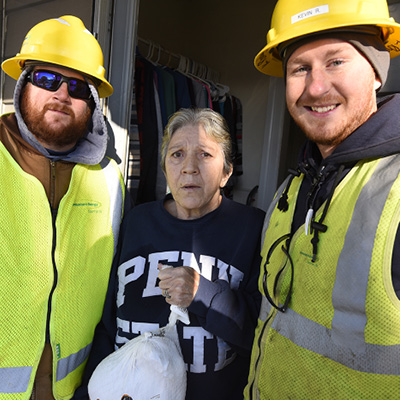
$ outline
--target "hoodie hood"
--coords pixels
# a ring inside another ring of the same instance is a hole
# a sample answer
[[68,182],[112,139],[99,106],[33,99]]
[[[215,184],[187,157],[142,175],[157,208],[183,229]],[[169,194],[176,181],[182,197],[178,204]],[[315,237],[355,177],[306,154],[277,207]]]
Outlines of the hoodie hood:
[[298,163],[298,170],[306,174],[310,173],[313,177],[323,166],[326,173],[336,170],[341,165],[345,165],[346,169],[351,167],[359,161],[365,159],[380,158],[398,153],[400,153],[400,116],[398,112],[400,108],[400,94],[395,94],[382,98],[378,103],[378,109],[366,122],[357,129],[341,143],[337,147],[327,158],[322,159],[320,152],[316,144],[310,140],[306,140],[299,154]]
[[[400,94],[396,94],[381,99],[378,104],[378,109],[369,119],[349,136],[338,146],[331,155],[323,160],[316,144],[308,140],[301,150],[297,169],[292,171],[286,187],[278,203],[278,208],[282,211],[287,211],[287,194],[293,177],[304,173],[304,178],[299,193],[292,223],[292,230],[296,231],[306,220],[306,225],[315,229],[312,240],[313,252],[313,262],[316,258],[319,234],[324,232],[328,227],[323,224],[326,215],[334,192],[338,184],[349,171],[358,161],[368,159],[381,158],[395,154],[400,153],[400,137],[399,133],[400,123],[400,116],[398,112],[400,108]],[[318,221],[314,221],[314,211],[320,208],[325,203],[321,217]]]
[[334,151],[330,156],[323,160],[323,164],[343,164],[354,163],[363,159],[380,158],[398,153],[400,153],[400,94],[395,94],[381,99],[378,103],[378,110],[362,125],[343,141]]
[[46,148],[41,145],[32,132],[29,131],[21,115],[20,108],[20,97],[22,89],[25,84],[27,75],[31,69],[27,68],[21,74],[14,89],[14,106],[16,118],[22,138],[47,158],[53,161],[65,161],[89,165],[93,165],[97,164],[104,158],[107,146],[108,136],[107,129],[101,107],[98,93],[95,87],[88,81],[89,86],[95,103],[95,108],[92,114],[92,119],[87,134],[82,138],[78,142],[74,149],[70,152],[66,154],[56,155],[50,153]]

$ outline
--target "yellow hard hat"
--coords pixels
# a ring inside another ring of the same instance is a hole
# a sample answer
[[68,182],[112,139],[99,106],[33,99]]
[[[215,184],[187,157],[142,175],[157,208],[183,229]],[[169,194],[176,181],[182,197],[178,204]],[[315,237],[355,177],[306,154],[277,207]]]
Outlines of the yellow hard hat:
[[267,45],[255,56],[254,65],[258,70],[268,75],[277,76],[283,76],[282,61],[277,49],[281,43],[310,34],[327,30],[354,26],[371,25],[381,27],[382,35],[386,48],[390,53],[390,57],[393,58],[400,54],[400,25],[390,17],[386,0],[304,0],[300,1],[286,0],[278,0],[271,19],[271,27],[267,35]]
[[6,60],[2,64],[2,68],[6,74],[17,80],[21,74],[25,61],[31,60],[53,64],[72,69],[93,78],[96,84],[100,97],[106,97],[112,95],[113,89],[109,82],[105,78],[105,70],[103,66],[103,54],[100,45],[94,37],[85,27],[82,21],[75,16],[67,15],[59,18],[46,20],[39,23],[32,28],[27,34],[23,42],[20,52],[16,56]]

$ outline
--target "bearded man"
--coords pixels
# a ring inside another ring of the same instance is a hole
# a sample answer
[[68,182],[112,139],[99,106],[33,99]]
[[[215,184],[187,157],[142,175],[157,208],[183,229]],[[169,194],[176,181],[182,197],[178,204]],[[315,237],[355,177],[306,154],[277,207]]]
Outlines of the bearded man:
[[115,162],[105,157],[108,136],[99,98],[111,95],[113,89],[104,77],[103,56],[99,44],[77,17],[66,16],[55,19],[45,20],[34,26],[25,37],[20,53],[2,63],[2,69],[17,82],[14,92],[14,112],[0,117],[0,251],[2,284],[0,290],[0,398],[47,400],[52,399],[70,399],[79,385],[91,346],[95,328],[101,317],[112,261],[115,251],[124,204],[124,186],[120,171]]

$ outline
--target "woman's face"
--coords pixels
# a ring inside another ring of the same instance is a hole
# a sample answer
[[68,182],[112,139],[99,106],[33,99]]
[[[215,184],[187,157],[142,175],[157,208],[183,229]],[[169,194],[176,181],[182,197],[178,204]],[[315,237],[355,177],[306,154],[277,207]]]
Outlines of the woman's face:
[[221,199],[220,188],[225,186],[231,173],[227,174],[224,171],[224,157],[221,146],[214,140],[208,137],[202,125],[187,125],[175,131],[168,146],[165,164],[165,173],[167,182],[175,201],[176,209],[175,216],[181,219],[194,219],[199,218],[214,210],[219,206]]

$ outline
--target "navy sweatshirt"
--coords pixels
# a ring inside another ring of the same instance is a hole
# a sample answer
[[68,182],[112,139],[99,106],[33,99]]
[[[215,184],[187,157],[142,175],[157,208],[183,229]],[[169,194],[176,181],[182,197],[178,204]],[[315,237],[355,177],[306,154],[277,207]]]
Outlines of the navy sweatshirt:
[[[167,324],[170,310],[158,286],[158,262],[174,266],[191,266],[201,274],[200,285],[193,301],[189,308],[190,326],[179,322],[177,328],[181,347],[187,368],[187,400],[241,400],[248,375],[251,348],[261,300],[257,285],[261,260],[260,253],[261,234],[265,212],[256,208],[242,205],[224,197],[219,208],[201,218],[193,220],[183,220],[175,218],[166,211],[162,201],[147,203],[134,207],[124,220],[120,234],[119,249],[113,268],[102,321],[97,329],[85,376],[86,382],[97,364],[106,356],[129,340],[146,331],[154,330]],[[75,398],[83,398],[84,388],[77,390]]]

